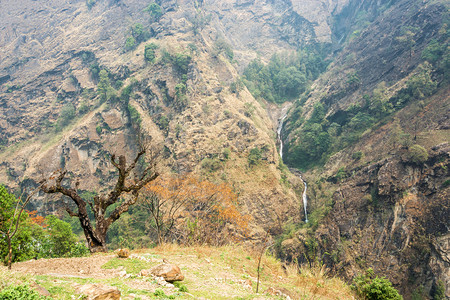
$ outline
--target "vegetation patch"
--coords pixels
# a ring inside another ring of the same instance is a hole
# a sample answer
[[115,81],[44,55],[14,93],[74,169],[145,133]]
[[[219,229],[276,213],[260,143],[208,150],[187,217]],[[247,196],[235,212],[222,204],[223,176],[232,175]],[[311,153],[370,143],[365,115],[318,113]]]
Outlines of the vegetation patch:
[[[307,89],[308,85],[322,73],[326,68],[329,62],[325,58],[327,51],[325,48],[320,48],[318,45],[317,48],[305,48],[294,53],[283,53],[275,54],[267,65],[263,64],[260,60],[255,60],[251,62],[245,70],[242,79],[244,83],[255,98],[262,98],[268,101],[279,103],[296,98]],[[224,48],[224,45],[219,48]]]
[[116,269],[120,267],[123,267],[127,273],[138,275],[141,270],[145,269],[149,269],[157,264],[155,263],[150,263],[140,259],[134,258],[122,259],[124,258],[113,258],[101,267],[101,268],[106,269]]

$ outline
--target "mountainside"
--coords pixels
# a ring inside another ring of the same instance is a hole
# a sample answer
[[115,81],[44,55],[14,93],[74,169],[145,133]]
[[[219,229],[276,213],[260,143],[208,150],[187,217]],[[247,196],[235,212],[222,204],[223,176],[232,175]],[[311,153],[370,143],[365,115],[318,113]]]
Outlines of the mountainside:
[[[47,3],[45,10],[31,1],[20,4],[27,9],[19,10],[14,2],[2,3],[2,44],[4,44],[1,64],[2,92],[2,181],[14,188],[18,183],[33,187],[33,182],[24,178],[37,179],[52,170],[65,167],[81,180],[79,188],[83,190],[96,189],[114,178],[114,173],[108,173],[109,161],[108,153],[126,153],[129,158],[136,152],[135,123],[139,122],[141,128],[153,137],[154,144],[164,145],[164,157],[161,168],[175,172],[195,172],[212,180],[229,181],[241,195],[242,211],[253,214],[256,224],[267,224],[267,230],[280,231],[279,224],[298,215],[291,207],[298,207],[296,193],[282,185],[274,136],[273,124],[260,104],[246,91],[231,92],[228,87],[238,78],[237,65],[217,47],[219,40],[226,48],[233,44],[244,45],[250,37],[242,36],[229,41],[222,31],[231,36],[231,30],[225,30],[223,26],[239,26],[237,22],[231,20],[243,9],[241,4],[220,2],[233,8],[228,17],[216,16],[221,9],[215,3],[207,4],[160,2],[163,14],[157,18],[144,10],[149,3],[142,1],[117,2],[97,1],[89,8],[84,1],[73,3]],[[257,50],[271,44],[286,47],[287,43],[275,38],[280,32],[270,29],[266,40],[261,40]],[[260,149],[262,156],[259,165],[249,168],[247,156],[252,148]],[[145,44],[155,43],[155,60],[151,62],[145,59]],[[252,5],[255,15],[272,11],[272,4]],[[236,45],[236,58],[256,57],[256,51],[245,49],[241,55]],[[107,85],[103,99],[97,94],[103,83]],[[107,70],[107,79],[102,82],[100,70]],[[131,36],[136,43],[128,48],[126,43]],[[46,201],[36,201],[36,207],[47,206]],[[278,18],[272,13],[268,13],[269,23]],[[224,159],[224,151],[230,151],[229,158]],[[312,35],[311,29],[305,29],[305,35]],[[138,36],[136,26],[143,30]],[[249,29],[260,26],[255,22]]]
[[[35,187],[40,179],[61,167],[69,170],[67,184],[79,182],[78,190],[103,192],[114,183],[116,175],[110,162],[110,154],[124,154],[129,160],[137,154],[141,135],[149,137],[159,152],[159,169],[162,174],[192,174],[216,183],[226,182],[238,195],[239,211],[252,217],[249,235],[237,234],[249,241],[262,239],[266,232],[277,238],[276,251],[285,259],[306,263],[318,260],[348,280],[372,267],[378,275],[387,276],[407,298],[420,294],[426,299],[435,295],[441,283],[450,286],[449,228],[449,66],[449,26],[448,4],[444,1],[392,0],[370,1],[344,0],[277,1],[236,0],[168,1],[114,0],[56,1],[7,0],[0,3],[0,181],[10,188],[25,190]],[[42,213],[52,213],[61,208],[60,198],[42,194],[31,205]],[[303,181],[295,175],[299,169],[308,183],[308,211],[310,222],[305,224],[302,201]],[[277,148],[277,127],[287,109],[281,127],[284,166]]]
[[287,257],[296,257],[294,253],[308,252],[308,242],[314,241],[316,249],[311,256],[320,258],[346,278],[351,278],[369,267],[390,278],[406,298],[421,295],[435,295],[439,285],[449,287],[449,258],[448,254],[449,226],[449,124],[448,116],[450,111],[448,66],[448,7],[438,2],[398,1],[365,28],[356,30],[328,69],[302,98],[296,102],[287,118],[284,132],[286,161],[289,165],[308,170],[305,177],[310,183],[310,203],[313,220],[308,232],[300,231],[300,237],[284,241],[280,251]]

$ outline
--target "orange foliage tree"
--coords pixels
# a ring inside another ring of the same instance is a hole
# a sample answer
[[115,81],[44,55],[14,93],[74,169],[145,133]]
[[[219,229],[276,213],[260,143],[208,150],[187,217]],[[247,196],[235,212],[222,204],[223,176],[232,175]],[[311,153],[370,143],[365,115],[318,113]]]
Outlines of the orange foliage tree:
[[239,234],[245,234],[248,226],[249,216],[241,214],[238,209],[238,198],[229,185],[224,183],[218,184],[207,181],[200,181],[190,174],[182,177],[162,176],[146,185],[141,193],[140,202],[141,207],[149,211],[153,218],[152,226],[156,233],[156,238],[158,245],[169,238],[185,244],[211,244],[216,245],[223,244],[231,238],[235,238]]
[[35,224],[43,228],[46,228],[47,226],[45,217],[41,216],[37,214],[37,211],[27,211],[26,209],[26,213],[27,212],[31,223],[34,224]]

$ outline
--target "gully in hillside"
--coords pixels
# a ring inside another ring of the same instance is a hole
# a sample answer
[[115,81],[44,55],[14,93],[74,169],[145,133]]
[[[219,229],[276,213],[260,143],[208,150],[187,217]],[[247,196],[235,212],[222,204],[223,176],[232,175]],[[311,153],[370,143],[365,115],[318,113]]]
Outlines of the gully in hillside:
[[[279,120],[277,130],[277,137],[279,145],[279,152],[281,160],[283,160],[283,141],[281,135],[285,119],[286,119],[289,106],[285,106],[282,110],[281,114],[281,118]],[[296,172],[304,184],[304,190],[302,196],[303,203],[305,216],[305,222],[308,223],[307,208],[307,184],[305,180],[301,176],[300,172]]]

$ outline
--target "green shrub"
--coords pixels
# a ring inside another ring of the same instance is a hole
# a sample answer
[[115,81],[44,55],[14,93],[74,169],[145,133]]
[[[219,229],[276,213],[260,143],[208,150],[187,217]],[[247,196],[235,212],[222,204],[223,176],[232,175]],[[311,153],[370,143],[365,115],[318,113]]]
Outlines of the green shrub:
[[232,48],[230,44],[229,44],[223,39],[220,38],[215,42],[214,47],[213,55],[217,57],[218,55],[222,54],[231,61],[232,61],[234,57],[234,53]]
[[169,295],[171,296],[166,295],[164,291],[160,288],[157,288],[154,293],[154,297],[155,296],[159,298],[166,299],[175,299],[175,295]]
[[257,148],[252,148],[254,149],[251,149],[247,159],[248,159],[248,162],[249,166],[253,166],[257,165],[262,158],[262,153],[261,149]]
[[433,300],[442,300],[446,299],[445,292],[445,287],[444,282],[440,280],[433,286],[432,292]]
[[78,238],[72,231],[72,228],[70,224],[52,215],[45,217],[45,224],[48,226],[44,229],[37,225],[34,225],[32,232],[33,239],[30,245],[33,247],[34,253],[33,258],[45,258],[68,257],[78,257],[87,255],[89,251],[84,242],[77,242]]
[[141,23],[135,23],[131,28],[131,33],[134,38],[135,38],[136,42],[140,43],[141,42],[145,40],[149,37],[149,33],[148,32]]
[[99,78],[99,81],[97,87],[97,92],[100,96],[101,102],[108,100],[108,91],[112,88],[110,83],[109,74],[107,70],[101,69],[98,74]]
[[352,154],[352,159],[356,160],[360,160],[363,156],[363,152],[359,151],[355,152]]
[[155,21],[159,20],[163,14],[161,6],[160,6],[156,3],[152,2],[154,3],[150,3],[144,10],[144,11],[149,13],[152,19]]
[[230,148],[225,148],[222,153],[224,158],[227,160],[230,158],[231,152]]
[[44,300],[51,299],[53,298],[42,296],[36,291],[31,288],[27,285],[23,284],[25,285],[11,285],[0,290],[0,299],[5,300]]
[[379,277],[374,275],[373,269],[369,268],[366,272],[366,274],[358,276],[354,278],[352,287],[361,298],[369,300],[402,300],[403,298],[393,286],[392,288],[392,283],[387,279],[383,277]]
[[79,108],[78,109],[78,113],[81,115],[83,115],[87,113],[90,109],[90,107],[87,101],[82,101],[80,104]]
[[48,240],[51,251],[51,257],[55,257],[72,256],[71,251],[77,247],[77,236],[73,234],[70,224],[63,221],[52,215],[46,217],[47,229],[49,236]]
[[450,186],[450,179],[447,179],[447,180],[443,182],[441,186],[442,188],[446,188],[446,187]]
[[60,114],[58,118],[56,127],[57,131],[61,130],[65,127],[72,121],[75,116],[75,110],[74,106],[70,103],[66,103],[62,108],[60,112]]
[[339,182],[340,182],[347,177],[347,172],[346,172],[344,167],[340,167],[342,168],[339,168],[335,176],[336,181]]
[[133,88],[132,85],[127,85],[127,86],[123,88],[121,92],[120,97],[121,102],[128,105],[128,102],[130,98],[132,91]]
[[135,48],[136,44],[136,41],[134,37],[133,36],[129,36],[126,40],[125,45],[125,50],[128,51],[129,51]]
[[192,58],[190,54],[186,53],[178,53],[171,57],[171,60],[173,64],[177,71],[181,74],[187,74],[189,65],[191,61]]
[[161,130],[166,131],[169,129],[169,125],[170,121],[166,116],[162,115],[161,115],[157,122],[158,125]]
[[177,109],[181,109],[185,108],[188,104],[188,99],[186,95],[187,91],[187,88],[185,84],[184,83],[180,83],[175,86],[175,100],[174,104]]
[[423,163],[428,160],[428,154],[427,150],[423,147],[419,145],[416,144],[408,148],[408,157],[409,161],[419,164]]
[[136,125],[139,127],[142,121],[141,117],[139,113],[135,107],[134,107],[130,104],[128,104],[128,109],[130,116],[131,122]]
[[206,171],[213,172],[218,170],[221,168],[221,164],[219,160],[216,158],[207,158],[203,159],[201,164],[202,168],[208,170]]
[[115,80],[114,87],[116,90],[120,89],[123,85],[123,81],[121,80],[117,80],[116,82]]
[[434,39],[432,40],[431,40],[427,47],[423,50],[422,55],[422,59],[423,59],[433,64],[434,64],[441,59],[446,50],[447,45],[445,43],[441,43],[435,39]]
[[154,62],[156,55],[155,50],[158,49],[159,46],[158,45],[154,43],[150,43],[145,46],[144,55],[145,59],[150,62]]

